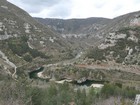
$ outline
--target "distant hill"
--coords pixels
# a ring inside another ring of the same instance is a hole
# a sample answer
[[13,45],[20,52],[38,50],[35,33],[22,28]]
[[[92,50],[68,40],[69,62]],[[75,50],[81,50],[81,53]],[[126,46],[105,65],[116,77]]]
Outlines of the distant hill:
[[46,19],[40,18],[34,18],[43,24],[51,28],[57,32],[61,34],[78,34],[76,35],[81,34],[89,34],[93,32],[95,32],[105,25],[105,24],[109,22],[110,19],[104,18],[99,18],[91,17],[93,18],[81,19],[61,19],[45,18]]
[[[57,33],[58,33],[69,42],[73,45],[73,48],[78,50],[80,49],[82,50],[88,47],[90,47],[90,45],[92,45],[98,42],[101,38],[97,36],[95,36],[95,38],[93,34],[97,33],[98,31],[99,30],[104,27],[111,21],[111,19],[94,17],[90,17],[92,18],[80,19],[61,19],[45,18],[46,19],[40,18],[35,18],[37,21],[45,25],[46,26],[50,27],[51,29]],[[90,40],[90,36],[93,36],[93,38],[91,42]]]

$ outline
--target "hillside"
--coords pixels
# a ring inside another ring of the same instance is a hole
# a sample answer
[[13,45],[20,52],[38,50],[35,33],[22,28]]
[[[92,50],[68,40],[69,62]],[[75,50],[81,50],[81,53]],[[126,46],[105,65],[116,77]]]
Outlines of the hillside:
[[[112,20],[112,22],[102,29],[100,33],[100,35],[102,31],[103,31],[105,38],[104,42],[102,43],[95,49],[97,51],[93,51],[93,53],[89,57],[93,58],[92,57],[96,59],[94,60],[104,60],[111,61],[113,60],[118,63],[127,64],[138,64],[140,63],[139,59],[140,55],[139,56],[140,46],[140,34],[139,36],[140,29],[139,12],[135,12],[133,13],[127,14],[116,18]],[[103,37],[103,34],[102,35]],[[96,55],[97,54],[99,55]]]
[[[48,47],[50,49],[56,46],[55,49],[59,49],[60,45],[60,44],[58,43],[63,42],[61,38],[55,33],[48,28],[39,23],[31,17],[28,13],[24,11],[12,4],[4,0],[2,0],[0,4],[1,5],[0,9],[1,13],[0,15],[1,24],[0,22],[1,28],[1,40],[6,39],[13,37],[27,36],[29,38],[29,42],[33,42],[31,43],[37,48],[41,49],[45,47]],[[53,43],[53,40],[57,40],[56,43]],[[61,43],[63,45],[61,45],[62,47],[66,44],[62,43]],[[2,36],[3,35],[5,36]]]
[[67,49],[69,49],[69,45],[68,42],[64,41],[64,39],[52,31],[46,26],[44,26],[32,18],[28,13],[12,4],[5,0],[1,0],[0,3],[0,53],[0,63],[1,68],[6,70],[8,68],[19,67],[27,63],[34,61],[34,59],[38,59],[37,63],[38,62],[43,61],[47,59],[52,59],[56,57],[59,57],[55,59],[61,59],[61,57],[63,54],[63,59],[66,54],[66,58],[68,54],[67,53]]

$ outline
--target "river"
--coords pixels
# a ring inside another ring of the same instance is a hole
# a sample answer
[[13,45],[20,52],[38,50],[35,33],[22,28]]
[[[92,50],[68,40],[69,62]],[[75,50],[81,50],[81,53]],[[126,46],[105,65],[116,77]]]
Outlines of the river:
[[[66,82],[76,86],[78,88],[85,88],[86,89],[90,87],[97,88],[102,88],[104,83],[107,81],[102,81],[88,80],[88,79],[82,82],[78,82],[78,79],[77,81],[75,80],[67,79],[63,79],[58,81],[57,80],[53,80],[55,83],[60,84],[64,84]],[[44,67],[40,67],[35,70],[30,72],[29,73],[29,78],[32,79],[39,79],[44,81],[45,79],[46,83],[48,82],[50,82],[53,81],[49,78],[42,78],[38,76],[39,73],[43,73],[42,72],[44,69]]]

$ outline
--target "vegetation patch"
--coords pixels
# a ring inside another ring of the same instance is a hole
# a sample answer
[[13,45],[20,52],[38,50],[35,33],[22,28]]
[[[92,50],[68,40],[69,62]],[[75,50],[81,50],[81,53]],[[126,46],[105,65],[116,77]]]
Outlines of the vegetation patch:
[[[0,89],[0,104],[7,105],[7,104],[14,105],[18,104],[19,105],[68,105],[72,104],[77,105],[92,105],[96,104],[98,105],[98,103],[102,102],[110,97],[119,97],[121,98],[120,105],[132,105],[132,100],[134,100],[135,96],[140,93],[140,91],[136,90],[135,88],[123,87],[119,84],[112,84],[106,83],[102,89],[97,91],[98,90],[94,88],[90,88],[88,91],[84,89],[76,89],[71,85],[66,83],[62,84],[58,84],[52,83],[47,86],[47,88],[43,88],[36,86],[32,86],[32,83],[27,80],[28,79],[23,79],[19,78],[17,82],[16,82],[12,80],[5,80],[5,82],[1,82]],[[129,100],[126,104],[125,99],[129,99]],[[114,102],[116,101],[112,100],[114,104],[116,103]]]
[[50,58],[44,54],[45,53],[40,52],[36,49],[32,49],[28,46],[27,42],[28,38],[25,36],[23,36],[17,39],[18,38],[12,38],[7,41],[9,49],[11,49],[11,50],[13,53],[18,55],[19,56],[23,57],[24,60],[28,62],[31,62],[33,58],[39,57],[44,58]]
[[97,60],[104,60],[105,58],[104,54],[104,50],[101,50],[96,47],[95,49],[91,49],[87,52],[86,57],[91,58],[92,58],[96,61]]

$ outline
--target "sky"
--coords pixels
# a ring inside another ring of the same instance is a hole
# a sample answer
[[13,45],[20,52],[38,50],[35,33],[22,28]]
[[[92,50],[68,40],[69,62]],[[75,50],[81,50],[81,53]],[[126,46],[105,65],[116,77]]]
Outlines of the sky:
[[98,17],[113,18],[127,13],[136,11],[140,10],[140,0],[7,0],[10,2],[14,4],[28,12],[31,16],[35,17],[48,18],[60,18],[64,19],[77,18],[83,18],[94,17]]

